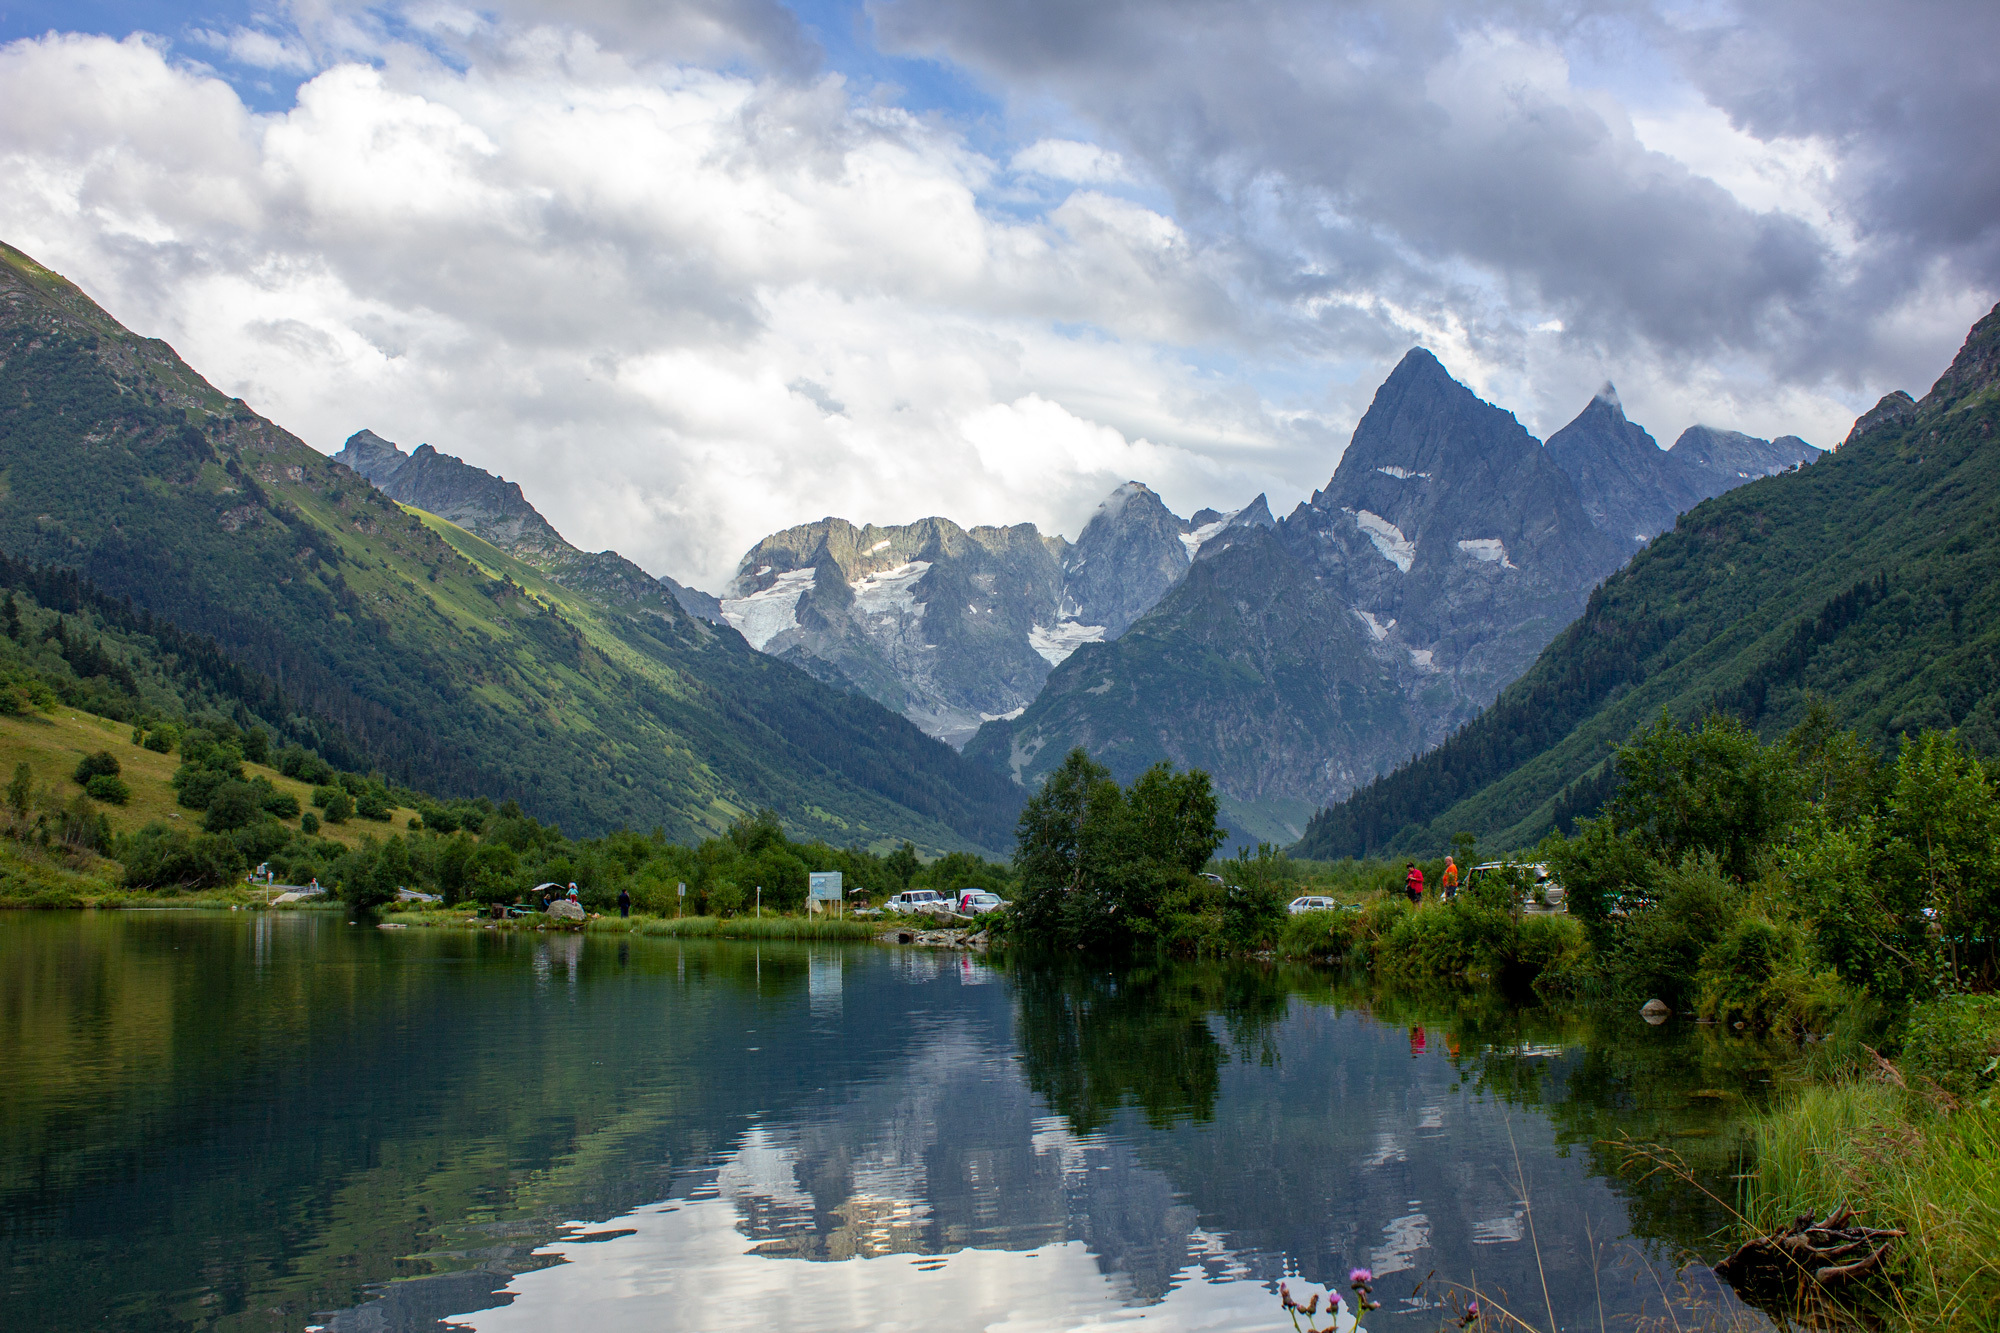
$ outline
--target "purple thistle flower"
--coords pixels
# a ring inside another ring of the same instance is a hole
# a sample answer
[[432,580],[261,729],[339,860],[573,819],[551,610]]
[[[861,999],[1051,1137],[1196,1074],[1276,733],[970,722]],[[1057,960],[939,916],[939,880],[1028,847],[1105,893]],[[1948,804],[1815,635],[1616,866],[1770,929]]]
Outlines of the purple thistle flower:
[[1372,1270],[1366,1268],[1355,1268],[1350,1273],[1350,1283],[1360,1285],[1371,1283],[1373,1276]]

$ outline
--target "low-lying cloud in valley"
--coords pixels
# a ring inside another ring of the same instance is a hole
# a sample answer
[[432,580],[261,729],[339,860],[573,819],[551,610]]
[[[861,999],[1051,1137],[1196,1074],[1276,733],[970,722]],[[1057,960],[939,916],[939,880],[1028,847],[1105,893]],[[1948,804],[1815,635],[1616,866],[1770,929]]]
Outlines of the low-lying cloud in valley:
[[82,283],[125,323],[167,339],[221,386],[330,451],[364,424],[411,447],[423,440],[518,481],[568,537],[713,589],[761,534],[833,512],[861,521],[1035,522],[1074,534],[1104,491],[1144,478],[1183,512],[1268,491],[1280,511],[1325,480],[1380,375],[1415,341],[1544,435],[1570,417],[1609,374],[1634,417],[1668,438],[1696,420],[1831,444],[1881,391],[1922,383],[2000,287],[2000,169],[1982,143],[1998,98],[1978,59],[2000,36],[1991,7],[1880,8],[1775,6],[1694,21],[1641,6],[1075,4],[897,0],[858,10],[719,3],[659,6],[599,3],[388,10],[305,4],[247,26],[99,36],[53,33],[0,46],[0,236]]

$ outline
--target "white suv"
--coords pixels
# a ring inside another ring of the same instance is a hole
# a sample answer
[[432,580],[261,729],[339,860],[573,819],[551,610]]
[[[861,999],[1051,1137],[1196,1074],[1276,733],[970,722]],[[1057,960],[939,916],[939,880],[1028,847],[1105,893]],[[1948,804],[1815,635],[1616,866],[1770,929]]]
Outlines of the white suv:
[[987,913],[1008,906],[1007,901],[990,892],[965,888],[958,893],[956,909],[960,915],[971,916]]
[[884,905],[885,910],[898,913],[950,911],[950,904],[935,890],[907,890],[890,897]]

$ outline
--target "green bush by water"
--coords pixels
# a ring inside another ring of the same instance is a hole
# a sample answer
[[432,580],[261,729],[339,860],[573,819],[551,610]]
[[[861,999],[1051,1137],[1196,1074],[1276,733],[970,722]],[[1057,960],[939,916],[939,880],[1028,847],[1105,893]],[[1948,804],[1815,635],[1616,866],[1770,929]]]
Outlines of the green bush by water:
[[1912,1009],[1903,1044],[1902,1065],[1911,1074],[1928,1081],[1958,1101],[1993,1100],[1992,1094],[2000,1075],[2000,995],[1954,995]]

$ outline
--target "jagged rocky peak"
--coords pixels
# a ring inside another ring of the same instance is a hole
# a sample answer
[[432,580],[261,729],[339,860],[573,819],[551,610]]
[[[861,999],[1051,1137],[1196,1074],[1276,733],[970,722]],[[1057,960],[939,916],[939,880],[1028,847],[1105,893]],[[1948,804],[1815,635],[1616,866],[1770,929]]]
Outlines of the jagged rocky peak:
[[1261,493],[1247,505],[1232,513],[1224,514],[1212,509],[1199,510],[1189,521],[1190,531],[1182,536],[1181,540],[1193,559],[1198,559],[1217,554],[1235,544],[1244,533],[1275,530],[1277,524],[1269,508],[1267,496]]
[[335,459],[364,476],[393,499],[443,517],[513,554],[525,549],[573,549],[523,495],[520,486],[424,444],[406,455],[393,443],[366,429],[355,433]]
[[1685,461],[1661,449],[1650,434],[1627,418],[1614,388],[1608,381],[1576,418],[1549,438],[1545,452],[1574,482],[1587,514],[1599,529],[1633,550],[1673,525],[1678,515],[1705,498],[1706,492]]
[[380,488],[410,458],[397,445],[378,436],[371,430],[363,429],[350,436],[341,451],[333,456],[334,460],[348,467]]
[[1194,553],[1185,539],[1191,534],[1189,522],[1173,514],[1155,492],[1144,484],[1133,480],[1116,488],[1099,506],[1064,559],[1064,616],[1102,628],[1104,637],[1116,638],[1185,574]]
[[1777,473],[1818,458],[1824,452],[1791,434],[1768,440],[1737,432],[1697,424],[1689,428],[1676,440],[1671,453],[1704,476],[1708,486],[1705,497],[1719,494],[1742,483]]

